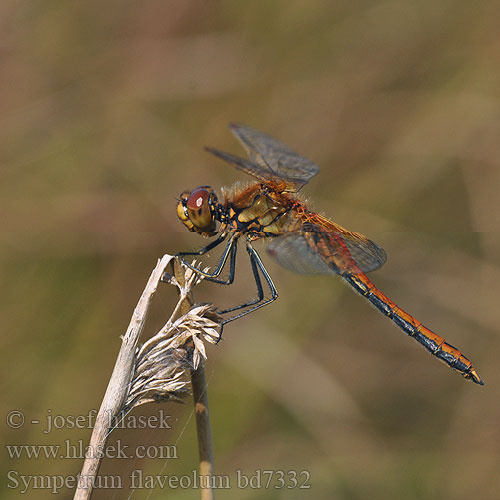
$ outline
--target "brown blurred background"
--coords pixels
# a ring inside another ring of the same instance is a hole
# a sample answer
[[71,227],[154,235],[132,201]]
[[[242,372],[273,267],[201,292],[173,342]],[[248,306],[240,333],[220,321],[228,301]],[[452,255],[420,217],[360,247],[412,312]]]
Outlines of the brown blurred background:
[[[220,346],[209,349],[208,375],[217,473],[230,475],[235,486],[236,469],[250,475],[261,469],[310,472],[311,489],[219,489],[217,498],[433,499],[500,498],[499,298],[500,47],[498,2],[371,2],[283,1],[19,2],[5,0],[0,4],[2,90],[0,94],[1,306],[3,367],[2,442],[9,444],[58,444],[88,442],[90,429],[61,429],[47,433],[29,421],[53,415],[83,415],[100,405],[129,317],[156,261],[162,254],[200,247],[205,241],[185,231],[175,217],[176,196],[185,189],[208,183],[217,188],[248,178],[203,151],[204,144],[241,154],[226,125],[233,119],[278,137],[323,169],[304,191],[316,208],[347,228],[364,233],[387,249],[388,263],[371,277],[386,294],[469,356],[486,382],[483,388],[466,381],[430,356],[336,278],[293,275],[262,254],[281,294],[278,302],[228,327]],[[161,407],[175,419],[171,431],[117,430],[111,437],[129,446],[176,443],[178,459],[105,460],[101,473],[122,475],[124,489],[96,491],[95,498],[129,498],[127,478],[137,468],[148,474],[188,474],[197,467],[197,447],[190,402]],[[81,469],[81,459],[7,459],[5,452],[1,473],[33,474],[74,475]],[[228,306],[254,293],[243,251],[233,288],[203,283],[196,298]],[[164,286],[150,320],[150,331],[162,324],[174,304],[175,292]],[[12,409],[24,412],[27,422],[20,430],[7,427],[4,418]],[[5,479],[2,498],[17,498],[23,487]],[[198,498],[198,490],[168,490],[169,499]],[[162,490],[137,489],[132,498],[164,498]],[[46,498],[50,491],[29,489],[26,498]],[[136,414],[154,414],[161,408],[151,405]],[[71,498],[71,489],[62,489],[62,498]]]

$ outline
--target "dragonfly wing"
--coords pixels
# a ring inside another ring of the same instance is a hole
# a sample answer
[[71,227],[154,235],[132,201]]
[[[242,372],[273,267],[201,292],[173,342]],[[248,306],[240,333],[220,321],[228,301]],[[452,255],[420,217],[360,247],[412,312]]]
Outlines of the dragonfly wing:
[[287,146],[281,142],[265,134],[247,126],[235,124],[231,124],[230,129],[246,150],[255,166],[260,167],[268,176],[270,172],[273,179],[277,179],[284,180],[290,187],[290,191],[297,191],[319,172],[319,167],[308,159],[304,158],[293,151]]
[[306,233],[286,233],[272,239],[267,248],[267,252],[283,267],[294,272],[302,274],[335,274],[335,272],[310,245],[306,238]]
[[288,269],[303,274],[341,274],[345,270],[355,274],[360,272],[370,272],[382,266],[386,260],[386,253],[381,247],[361,234],[349,232],[343,233],[325,230],[311,225],[304,231],[286,233],[273,239],[267,248],[268,252],[279,264]]
[[356,268],[364,272],[371,272],[381,267],[386,261],[387,257],[384,249],[377,244],[360,233],[350,231],[321,215],[309,212],[302,217],[302,230],[311,234],[307,238],[311,245],[318,250],[321,254],[326,256],[330,255],[335,258],[338,266],[352,272],[356,272]]
[[274,179],[274,174],[268,167],[264,168],[259,166],[251,161],[210,147],[205,147],[206,150],[225,161],[234,165],[238,169],[262,181],[268,181]]
[[381,267],[386,262],[387,258],[385,250],[376,243],[362,235],[358,233],[350,233],[346,235],[342,235],[342,239],[350,254],[360,269],[365,273],[373,271]]

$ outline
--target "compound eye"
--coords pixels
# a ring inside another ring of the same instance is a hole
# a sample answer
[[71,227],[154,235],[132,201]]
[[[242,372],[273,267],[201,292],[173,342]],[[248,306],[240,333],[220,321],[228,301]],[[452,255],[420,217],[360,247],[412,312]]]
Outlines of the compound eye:
[[214,217],[211,210],[210,203],[210,192],[204,188],[198,188],[192,191],[187,200],[186,205],[188,212],[189,218],[196,227],[200,229],[208,229],[212,227],[214,223]]

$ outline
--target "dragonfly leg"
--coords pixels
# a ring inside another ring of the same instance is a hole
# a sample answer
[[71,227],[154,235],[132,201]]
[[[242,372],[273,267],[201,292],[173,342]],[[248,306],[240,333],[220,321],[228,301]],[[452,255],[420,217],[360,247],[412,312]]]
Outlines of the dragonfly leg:
[[[183,252],[178,252],[173,256],[180,259],[183,264],[187,267],[200,274],[204,274],[203,271],[185,261],[183,257],[186,256],[196,256],[203,255],[207,253],[214,248],[221,244],[224,240],[226,236],[225,234],[221,234],[213,241],[204,247],[197,251]],[[171,273],[165,272],[160,281],[169,282],[170,274]]]
[[264,295],[261,278],[260,279],[259,269],[257,266],[256,261],[252,255],[250,255],[250,260],[253,274],[255,282],[257,289],[257,298],[243,304],[229,308],[219,312],[223,314],[236,311],[247,307],[252,306],[260,302],[264,299]]
[[[236,264],[237,246],[237,238],[233,237],[228,243],[220,260],[215,270],[212,274],[203,273],[207,280],[218,284],[229,285],[234,282]],[[229,274],[227,279],[219,279],[218,277],[222,272],[227,262],[228,257],[229,255]]]
[[[221,235],[215,240],[200,250],[195,252],[178,252],[175,256],[179,258],[184,265],[199,274],[203,276],[208,280],[220,284],[232,284],[234,280],[234,276],[237,250],[237,237],[233,236],[231,238],[226,246],[217,266],[213,273],[206,272],[198,267],[186,262],[183,257],[186,256],[190,256],[203,255],[220,244],[225,239],[226,235]],[[229,257],[230,257],[230,272],[227,280],[218,279],[218,277],[222,272],[226,264]]]
[[[255,282],[257,287],[257,298],[251,301],[219,312],[221,314],[237,311],[242,309],[249,308],[242,312],[223,321],[222,325],[242,317],[268,304],[273,301],[279,296],[276,288],[259,255],[248,241],[246,248],[249,255]],[[271,297],[265,299],[260,273],[263,276],[271,292]]]
[[207,253],[214,248],[223,242],[227,235],[223,233],[222,234],[217,237],[217,238],[201,249],[196,251],[184,252],[179,252],[175,255],[176,257],[189,256],[203,255]]

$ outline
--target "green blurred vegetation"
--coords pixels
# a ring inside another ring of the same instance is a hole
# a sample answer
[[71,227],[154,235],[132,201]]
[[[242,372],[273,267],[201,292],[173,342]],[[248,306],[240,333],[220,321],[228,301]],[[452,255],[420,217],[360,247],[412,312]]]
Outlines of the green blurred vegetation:
[[[469,356],[487,383],[483,389],[467,382],[434,359],[335,279],[292,275],[266,259],[281,296],[275,304],[225,329],[225,340],[209,351],[208,373],[217,473],[233,475],[238,468],[250,474],[258,469],[309,470],[312,490],[219,490],[217,498],[414,499],[497,499],[500,491],[500,447],[498,382],[500,264],[498,188],[500,184],[500,87],[499,2],[468,2],[224,1],[108,2],[4,1],[0,6],[2,91],[0,95],[0,207],[3,221],[0,236],[2,351],[11,358],[3,362],[2,415],[19,408],[30,421],[51,414],[85,414],[100,404],[128,320],[158,256],[202,245],[199,236],[186,233],[175,217],[175,199],[182,190],[209,183],[218,189],[245,177],[202,151],[205,144],[241,154],[226,125],[232,120],[248,124],[279,138],[323,168],[304,191],[315,207],[342,225],[370,236],[387,250],[389,261],[373,278],[382,291]],[[197,467],[197,447],[190,400],[185,406],[165,405],[164,410],[177,418],[171,432],[118,430],[113,436],[132,448],[138,444],[177,443],[179,458],[166,463],[161,460],[106,460],[100,472],[127,476],[139,467],[147,474],[187,474]],[[1,426],[4,444],[61,444],[89,440],[90,430],[60,430],[47,434],[29,423],[19,430]],[[2,478],[12,469],[22,474],[77,474],[81,460],[8,460],[4,452]],[[248,297],[249,270],[243,258],[232,290],[204,283],[196,298],[226,305]],[[165,286],[150,319],[151,331],[165,320],[176,296]],[[127,489],[95,491],[94,498],[129,498]],[[169,498],[197,498],[198,491],[169,490]],[[137,490],[133,498],[161,498],[161,491]],[[19,492],[3,483],[1,498],[17,498]],[[49,497],[49,491],[30,491],[25,498]],[[160,409],[151,405],[137,413],[149,414]]]

